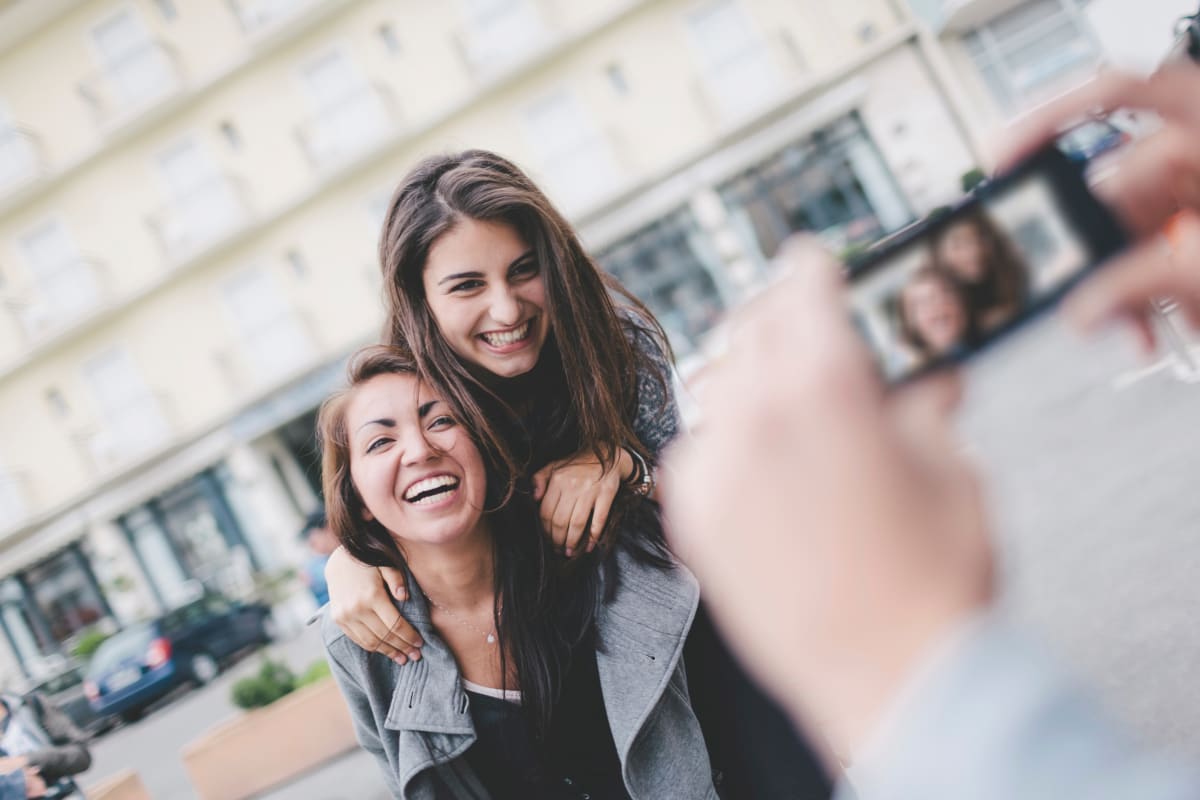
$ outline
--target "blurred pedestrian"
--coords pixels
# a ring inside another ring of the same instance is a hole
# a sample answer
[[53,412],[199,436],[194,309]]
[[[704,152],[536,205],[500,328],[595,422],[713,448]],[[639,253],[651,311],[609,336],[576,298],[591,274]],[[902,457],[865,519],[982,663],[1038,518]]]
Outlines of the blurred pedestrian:
[[87,743],[88,738],[61,709],[40,693],[21,695],[4,693],[0,695],[0,774],[10,775],[16,771],[33,772],[50,787],[61,781],[68,781],[91,766],[92,759]]
[[325,576],[325,568],[330,556],[338,546],[338,539],[329,528],[325,511],[323,507],[310,513],[300,534],[309,549],[309,554],[304,560],[300,574],[301,579],[308,588],[319,608],[329,602],[329,594]]

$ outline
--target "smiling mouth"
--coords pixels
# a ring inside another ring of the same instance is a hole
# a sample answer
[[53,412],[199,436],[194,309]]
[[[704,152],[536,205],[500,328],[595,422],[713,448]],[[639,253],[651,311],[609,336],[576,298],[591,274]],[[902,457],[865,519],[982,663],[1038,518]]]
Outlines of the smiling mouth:
[[432,505],[445,499],[451,494],[457,491],[460,485],[459,479],[449,475],[441,475],[419,481],[408,488],[404,494],[404,500],[415,505]]
[[527,320],[525,323],[511,330],[502,332],[487,332],[479,334],[480,338],[487,344],[494,348],[505,348],[523,342],[529,338],[532,331],[532,320]]

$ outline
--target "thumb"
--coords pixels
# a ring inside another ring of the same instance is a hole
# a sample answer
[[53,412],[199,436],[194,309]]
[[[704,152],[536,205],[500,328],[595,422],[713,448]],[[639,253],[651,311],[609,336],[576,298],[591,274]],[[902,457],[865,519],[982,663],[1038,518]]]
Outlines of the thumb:
[[548,485],[551,468],[547,466],[535,473],[532,479],[533,491],[533,496],[535,501],[540,502],[545,494]]
[[400,570],[393,568],[385,567],[381,567],[380,572],[382,579],[387,586],[390,594],[398,601],[405,601],[407,597],[406,579],[404,573]]

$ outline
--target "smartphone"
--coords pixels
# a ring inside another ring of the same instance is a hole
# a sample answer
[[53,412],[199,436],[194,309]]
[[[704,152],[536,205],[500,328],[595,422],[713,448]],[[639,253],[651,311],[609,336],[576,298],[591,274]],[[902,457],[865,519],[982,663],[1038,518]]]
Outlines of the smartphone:
[[982,184],[955,205],[937,212],[879,243],[849,266],[851,312],[856,326],[870,347],[886,380],[900,383],[936,368],[971,357],[1056,302],[1067,290],[1127,244],[1121,225],[1091,192],[1084,177],[1084,165],[1050,145],[998,178]]

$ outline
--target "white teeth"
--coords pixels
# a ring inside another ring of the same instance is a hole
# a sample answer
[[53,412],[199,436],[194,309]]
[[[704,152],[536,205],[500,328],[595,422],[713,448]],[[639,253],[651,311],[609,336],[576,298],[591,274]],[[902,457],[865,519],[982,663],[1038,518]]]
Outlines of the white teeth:
[[424,504],[441,499],[439,494],[429,498],[424,498],[417,500],[412,499],[423,493],[446,486],[457,486],[458,479],[449,475],[439,475],[419,481],[408,488],[404,495],[405,499],[418,504]]
[[514,343],[525,339],[529,334],[531,326],[528,321],[516,329],[502,333],[485,333],[481,335],[490,345],[499,347]]

